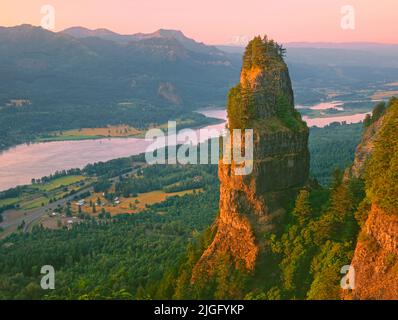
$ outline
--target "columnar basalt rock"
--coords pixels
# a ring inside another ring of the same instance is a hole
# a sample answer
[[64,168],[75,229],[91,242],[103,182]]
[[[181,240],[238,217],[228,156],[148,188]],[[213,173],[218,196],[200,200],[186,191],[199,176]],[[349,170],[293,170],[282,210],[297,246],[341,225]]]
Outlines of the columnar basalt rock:
[[256,37],[248,44],[243,59],[243,65],[239,84],[230,90],[228,101],[228,129],[253,129],[254,137],[253,148],[253,171],[248,175],[235,175],[235,165],[233,159],[231,164],[226,164],[221,160],[219,164],[220,194],[220,212],[216,223],[217,230],[214,240],[204,253],[194,269],[193,280],[202,272],[212,275],[218,262],[228,257],[229,261],[237,267],[250,271],[254,270],[259,256],[265,248],[264,235],[274,229],[274,220],[284,214],[283,208],[287,199],[293,199],[297,191],[307,183],[309,172],[308,129],[300,115],[294,108],[294,101],[292,88],[287,66],[283,59],[284,50],[275,42]]

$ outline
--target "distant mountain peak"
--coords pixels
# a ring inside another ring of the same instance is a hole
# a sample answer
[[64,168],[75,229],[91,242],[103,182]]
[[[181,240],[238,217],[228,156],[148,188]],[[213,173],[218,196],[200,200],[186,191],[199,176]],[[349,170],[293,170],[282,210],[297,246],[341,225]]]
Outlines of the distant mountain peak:
[[162,28],[150,33],[137,33],[130,36],[133,37],[137,40],[151,39],[154,38],[172,39],[179,40],[188,40],[195,41],[185,36],[183,32],[179,30],[167,29],[162,29]]
[[84,27],[78,26],[74,26],[61,31],[61,33],[67,34],[74,37],[79,38],[90,37],[97,36],[95,37],[110,36],[124,36],[105,28],[91,29]]
[[74,26],[61,31],[61,33],[66,33],[73,36],[78,37],[86,37],[95,36],[112,35],[119,36],[128,37],[132,39],[149,38],[159,37],[168,38],[184,38],[189,39],[184,35],[182,31],[178,30],[170,29],[165,29],[161,28],[154,32],[150,33],[121,34],[113,31],[106,28],[102,28],[92,29],[80,26]]
[[84,27],[75,26],[61,31],[61,33],[77,38],[96,37],[116,42],[116,43],[125,45],[132,42],[153,39],[163,39],[176,41],[180,43],[184,48],[194,52],[217,55],[223,55],[222,51],[212,46],[208,46],[200,42],[198,42],[188,37],[180,30],[166,29],[161,28],[154,32],[150,33],[138,33],[127,35],[123,35],[104,28],[92,30]]
[[154,34],[155,34],[166,37],[182,37],[187,38],[182,31],[178,30],[170,29],[160,29],[153,33]]
[[21,24],[21,25],[9,27],[4,27],[0,26],[1,31],[2,30],[15,31],[19,32],[23,32],[30,31],[28,32],[35,31],[46,31],[51,32],[39,26],[35,26],[30,24]]

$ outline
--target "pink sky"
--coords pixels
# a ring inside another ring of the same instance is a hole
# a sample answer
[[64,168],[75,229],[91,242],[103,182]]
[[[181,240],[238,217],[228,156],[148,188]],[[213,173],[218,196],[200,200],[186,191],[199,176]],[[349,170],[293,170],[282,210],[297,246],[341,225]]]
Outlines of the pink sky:
[[[120,33],[152,32],[160,28],[177,29],[181,30],[188,36],[200,41],[211,44],[221,44],[232,43],[238,37],[242,39],[260,34],[267,34],[279,42],[305,41],[312,42],[371,42],[398,43],[398,0],[243,0],[110,0],[0,0],[0,26],[12,26],[24,23],[39,25],[42,17],[40,7],[47,4],[54,6],[56,15],[56,32],[72,26],[84,26],[90,28],[107,28]],[[356,15],[356,23],[355,30],[343,30],[340,26],[342,15],[339,10],[346,4],[354,6]]]

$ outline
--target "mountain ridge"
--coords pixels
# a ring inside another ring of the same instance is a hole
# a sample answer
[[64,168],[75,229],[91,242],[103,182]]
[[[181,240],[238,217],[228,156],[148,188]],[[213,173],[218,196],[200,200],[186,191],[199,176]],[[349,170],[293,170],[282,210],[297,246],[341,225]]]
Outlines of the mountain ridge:
[[[201,104],[200,100],[209,96],[209,103],[213,100],[211,92],[219,91],[217,100],[223,99],[222,86],[227,87],[236,71],[233,62],[222,51],[196,42],[180,34],[181,40],[176,39],[174,31],[170,37],[141,36],[141,40],[129,42],[122,47],[115,45],[115,40],[98,37],[75,37],[63,32],[55,33],[29,24],[8,28],[0,27],[0,37],[2,44],[0,51],[0,68],[5,74],[10,73],[8,84],[2,84],[12,89],[3,91],[3,96],[8,91],[11,100],[24,95],[33,100],[32,94],[36,94],[37,90],[29,87],[38,85],[48,77],[54,78],[63,77],[63,82],[53,81],[45,83],[46,91],[54,90],[62,95],[65,91],[60,88],[69,83],[74,88],[61,98],[67,100],[75,97],[76,91],[83,96],[93,96],[98,93],[93,90],[93,86],[116,89],[108,96],[110,100],[117,99],[124,100],[130,98],[149,99],[151,103],[171,103],[156,94],[162,83],[172,83],[180,94],[179,101],[188,105],[196,103]],[[112,37],[116,34],[104,29],[99,29],[99,33]],[[215,79],[214,83],[207,85],[200,79]],[[22,80],[14,84],[13,78]],[[196,98],[192,99],[186,97],[193,94]],[[191,79],[190,74],[196,74],[195,78]],[[202,86],[206,86],[205,90],[201,91]],[[156,67],[163,64],[162,68]],[[199,90],[200,94],[194,93]]]
[[188,37],[180,30],[168,29],[159,29],[151,33],[120,34],[105,28],[92,29],[77,26],[75,27],[71,27],[61,31],[58,33],[66,34],[77,38],[96,37],[113,41],[119,44],[125,45],[134,42],[151,39],[167,39],[169,40],[174,39],[183,45],[187,49],[195,52],[202,53],[223,55],[223,52],[214,46],[206,45],[202,42],[198,42]]
[[[102,127],[109,125],[127,124],[136,128],[144,128],[165,123],[170,119],[194,118],[206,122],[205,117],[192,111],[210,105],[220,105],[224,103],[225,93],[238,73],[238,64],[226,54],[213,54],[213,47],[200,52],[189,50],[180,42],[173,38],[151,38],[131,42],[125,45],[97,37],[76,38],[63,33],[56,33],[29,25],[22,25],[16,27],[0,28],[0,116],[0,149],[33,140],[39,136],[71,129]],[[23,100],[28,102],[23,108],[15,108],[10,101]]]

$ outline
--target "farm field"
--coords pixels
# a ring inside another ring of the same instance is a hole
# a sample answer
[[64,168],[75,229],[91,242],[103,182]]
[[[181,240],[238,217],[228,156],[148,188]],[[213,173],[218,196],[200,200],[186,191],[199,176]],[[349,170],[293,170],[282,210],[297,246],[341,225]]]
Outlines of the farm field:
[[[85,140],[109,138],[129,138],[133,137],[138,138],[144,138],[146,130],[138,129],[128,125],[119,125],[115,126],[109,125],[105,127],[93,128],[85,128],[54,132],[39,136],[34,140],[37,142],[66,141],[72,141]],[[191,128],[200,127],[200,126],[195,119],[176,119],[177,125],[182,128],[193,127]],[[150,124],[146,129],[157,128],[164,130],[168,128],[168,123],[164,123],[156,126]],[[220,120],[212,119],[206,119],[207,123],[218,123]]]
[[[44,183],[37,183],[23,187],[22,192],[16,197],[12,197],[0,199],[0,208],[3,208],[2,216],[5,221],[5,225],[3,225],[0,233],[2,238],[19,229],[24,227],[25,223],[29,221],[29,216],[38,212],[47,212],[50,214],[55,207],[51,205],[57,201],[66,201],[67,197],[71,198],[76,193],[85,188],[88,188],[93,181],[93,178],[88,178],[81,175],[69,175],[56,178]],[[8,206],[11,206],[9,208],[3,209]]]
[[396,91],[383,91],[375,92],[372,97],[373,100],[377,100],[388,99],[394,96],[398,95],[398,90],[394,90]]
[[[118,204],[113,201],[109,201],[100,193],[94,193],[89,197],[85,198],[85,204],[81,206],[80,213],[88,215],[92,217],[97,217],[104,211],[113,216],[121,214],[134,214],[143,211],[151,205],[163,202],[169,197],[178,196],[203,192],[202,188],[197,189],[193,189],[169,193],[159,190],[139,194],[135,197],[123,198],[118,198]],[[63,214],[55,212],[49,212],[33,223],[29,228],[30,231],[35,226],[41,225],[42,227],[50,229],[58,229],[64,227],[70,228],[74,224],[80,223],[83,219],[79,215],[79,209],[77,203],[75,202],[71,204],[72,214],[74,215],[68,217]],[[93,203],[95,206],[95,212],[93,212]],[[22,212],[20,212],[16,217],[22,215]]]
[[61,187],[66,187],[76,183],[81,182],[86,179],[85,177],[81,175],[77,176],[71,175],[72,176],[68,176],[62,177],[52,180],[48,183],[40,184],[34,186],[43,191],[51,191]]
[[118,126],[110,126],[98,128],[86,128],[78,129],[56,132],[37,138],[37,141],[52,141],[73,140],[96,139],[110,137],[132,137],[140,135],[142,132],[136,128],[126,125],[120,125]]
[[21,200],[17,197],[13,198],[0,199],[0,207],[6,206],[8,205],[12,205],[17,203]]
[[[187,194],[191,194],[195,192],[201,192],[203,189],[191,189],[177,192],[167,193],[161,190],[157,190],[139,194],[135,197],[126,198],[122,197],[112,201],[107,200],[102,193],[94,193],[89,197],[85,199],[85,204],[81,206],[81,212],[91,215],[96,216],[104,210],[112,215],[124,214],[125,213],[131,214],[140,212],[146,209],[148,206],[165,201],[169,197],[178,196],[182,196]],[[76,213],[79,211],[77,203],[72,203],[72,211]],[[94,213],[93,205],[95,205],[95,211]]]

